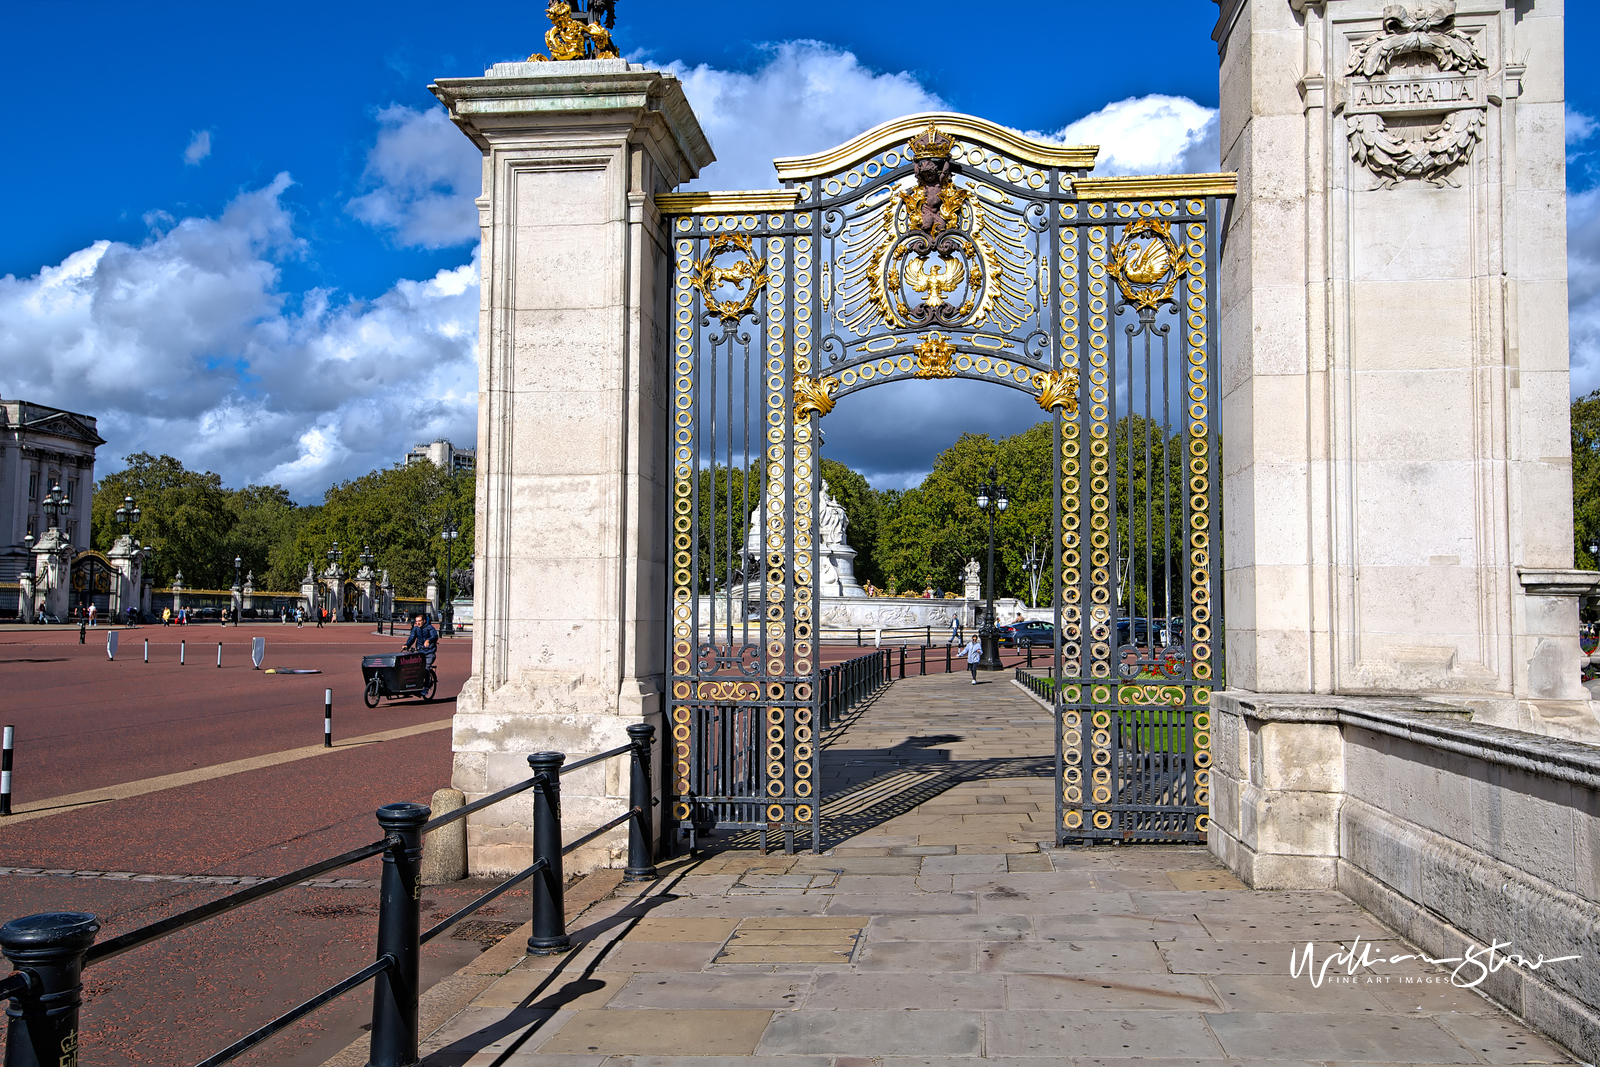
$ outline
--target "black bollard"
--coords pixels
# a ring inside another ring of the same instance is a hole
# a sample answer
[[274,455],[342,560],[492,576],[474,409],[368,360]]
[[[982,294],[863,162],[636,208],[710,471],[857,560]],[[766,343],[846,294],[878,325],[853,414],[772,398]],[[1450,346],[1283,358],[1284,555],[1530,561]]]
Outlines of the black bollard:
[[82,963],[84,954],[93,943],[100,926],[96,916],[87,913],[55,912],[15,919],[0,927],[0,953],[29,978],[29,989],[11,998],[7,1010],[8,1024],[5,1048],[6,1067],[59,1067],[77,1064]]
[[657,870],[653,862],[653,792],[649,761],[656,727],[648,724],[633,724],[625,728],[633,748],[631,756],[630,807],[636,808],[639,813],[629,824],[629,854],[623,880],[630,882],[655,879]]
[[414,803],[396,803],[379,808],[376,814],[383,833],[399,835],[401,842],[385,852],[381,882],[377,956],[389,955],[396,963],[375,978],[369,1067],[410,1067],[418,1062],[418,1044],[420,945],[420,860],[422,844],[421,827],[431,814],[429,807]]
[[529,954],[542,956],[570,951],[571,944],[565,930],[564,907],[564,884],[560,816],[560,769],[565,757],[561,752],[545,752],[531,755],[527,759],[535,775],[544,775],[543,780],[534,787],[534,860],[544,859],[547,865],[538,876],[530,880],[532,903],[532,932],[528,940]]

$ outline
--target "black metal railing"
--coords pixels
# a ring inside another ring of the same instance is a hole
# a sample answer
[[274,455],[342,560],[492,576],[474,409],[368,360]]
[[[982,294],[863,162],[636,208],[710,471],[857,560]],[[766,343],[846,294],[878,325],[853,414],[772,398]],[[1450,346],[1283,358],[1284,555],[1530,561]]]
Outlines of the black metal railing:
[[[376,960],[202,1061],[197,1067],[217,1067],[256,1046],[332,1000],[372,979],[374,988],[369,1067],[407,1067],[418,1062],[421,947],[514,886],[532,879],[530,954],[545,955],[569,950],[563,895],[563,856],[620,825],[630,823],[626,880],[654,879],[650,754],[656,728],[637,723],[627,727],[629,743],[566,765],[564,753],[536,753],[528,757],[533,777],[431,820],[428,806],[407,802],[389,804],[376,812],[383,838],[97,944],[100,923],[93,914],[62,912],[26,916],[0,926],[0,952],[17,970],[0,982],[0,997],[10,1001],[3,1067],[52,1067],[77,1062],[82,970],[328,872],[375,856],[383,855]],[[533,863],[427,931],[421,931],[420,863],[424,835],[529,789],[534,791]],[[630,809],[571,843],[562,844],[560,817],[560,775],[624,754],[631,754]]]
[[1054,705],[1056,697],[1056,685],[1051,669],[1033,670],[1019,665],[1015,674],[1016,680],[1024,685],[1031,692],[1045,702]]
[[821,669],[819,683],[821,690],[820,711],[823,729],[827,729],[839,724],[849,710],[890,680],[890,649],[878,649],[870,653]]

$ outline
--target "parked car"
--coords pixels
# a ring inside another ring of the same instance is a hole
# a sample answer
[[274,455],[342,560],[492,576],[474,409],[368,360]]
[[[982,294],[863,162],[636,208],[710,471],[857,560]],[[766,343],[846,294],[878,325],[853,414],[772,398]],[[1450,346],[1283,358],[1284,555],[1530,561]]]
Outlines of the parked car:
[[1055,629],[1053,623],[1041,620],[1034,620],[1005,626],[999,628],[999,642],[1002,647],[1053,647],[1055,640]]

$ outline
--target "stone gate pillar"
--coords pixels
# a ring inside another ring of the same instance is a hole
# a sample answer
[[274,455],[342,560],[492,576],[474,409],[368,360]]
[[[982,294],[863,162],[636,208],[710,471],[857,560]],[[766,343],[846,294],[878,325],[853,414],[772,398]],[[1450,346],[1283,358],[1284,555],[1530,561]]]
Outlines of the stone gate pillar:
[[[1374,850],[1400,870],[1420,865],[1428,833],[1394,827],[1462,806],[1420,762],[1374,774],[1346,761],[1352,746],[1370,746],[1404,714],[1460,716],[1489,727],[1498,751],[1529,743],[1529,732],[1600,743],[1600,726],[1580,681],[1577,604],[1600,576],[1574,570],[1568,374],[1563,18],[1558,0],[1458,4],[1445,0],[1218,0],[1222,167],[1237,172],[1239,193],[1224,236],[1219,306],[1225,543],[1226,690],[1212,695],[1217,757],[1212,779],[1211,848],[1253,886],[1352,887]],[[1473,817],[1491,820],[1516,798],[1485,794],[1472,800]]]
[[1600,739],[1577,669],[1577,594],[1595,579],[1573,568],[1566,292],[1562,18],[1560,4],[1475,5],[1367,0],[1219,0],[1222,167],[1239,172],[1239,195],[1225,236],[1220,303],[1228,686],[1278,693],[1421,694],[1472,707],[1479,722]]
[[[470,800],[528,777],[527,754],[542,750],[589,754],[625,743],[624,726],[641,721],[661,726],[666,589],[667,399],[670,393],[669,240],[652,197],[693,178],[714,156],[674,76],[616,59],[498,64],[479,79],[441,79],[430,88],[483,153],[479,423],[473,671],[457,702],[454,783]],[[491,808],[468,827],[470,868],[475,872],[519,870],[529,862],[530,804],[523,799]],[[614,817],[627,788],[625,768],[616,760],[562,780],[569,835]],[[580,868],[609,862],[602,849],[574,858]]]

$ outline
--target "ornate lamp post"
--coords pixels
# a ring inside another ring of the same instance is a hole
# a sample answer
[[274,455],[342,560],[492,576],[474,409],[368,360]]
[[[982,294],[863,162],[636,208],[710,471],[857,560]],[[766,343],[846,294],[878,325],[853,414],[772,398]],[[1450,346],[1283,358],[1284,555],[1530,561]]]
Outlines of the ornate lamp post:
[[45,496],[41,503],[42,510],[49,517],[49,529],[59,529],[61,516],[67,514],[72,506],[72,502],[58,481]]
[[445,597],[441,612],[442,622],[442,635],[453,637],[453,594],[452,590],[453,550],[454,541],[459,537],[459,530],[452,512],[447,512],[442,525],[441,539],[445,541],[447,548],[447,565],[445,577]]
[[133,528],[141,519],[142,514],[131,495],[127,495],[114,514],[114,518],[116,523],[126,528],[131,537]]
[[996,514],[1005,510],[1008,505],[1005,487],[997,482],[997,469],[991,464],[987,482],[978,487],[976,501],[979,508],[987,513],[989,523],[985,620],[979,634],[982,652],[978,667],[982,670],[1003,670],[999,652],[999,638],[994,603],[994,520]]

